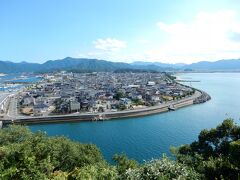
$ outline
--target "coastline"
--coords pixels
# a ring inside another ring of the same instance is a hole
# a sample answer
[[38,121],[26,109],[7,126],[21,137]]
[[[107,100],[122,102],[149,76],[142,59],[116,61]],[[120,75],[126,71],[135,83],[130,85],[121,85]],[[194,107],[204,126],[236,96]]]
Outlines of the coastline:
[[[91,113],[77,114],[63,115],[51,116],[31,117],[25,117],[23,118],[22,116],[13,120],[9,119],[2,120],[3,126],[9,124],[33,124],[54,123],[72,122],[89,121],[102,121],[114,119],[123,118],[137,117],[155,114],[171,111],[170,107],[174,107],[173,110],[188,106],[195,104],[198,104],[203,103],[211,99],[210,98],[208,94],[200,90],[195,89],[197,90],[196,91],[194,95],[185,98],[180,100],[168,102],[166,103],[150,107],[139,109],[132,110],[128,110],[113,112],[108,112],[91,114]],[[102,117],[104,118],[99,118]]]

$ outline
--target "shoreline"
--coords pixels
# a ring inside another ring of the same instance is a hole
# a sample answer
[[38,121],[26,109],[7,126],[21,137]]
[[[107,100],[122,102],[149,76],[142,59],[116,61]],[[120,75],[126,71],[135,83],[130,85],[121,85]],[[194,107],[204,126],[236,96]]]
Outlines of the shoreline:
[[197,90],[196,91],[194,95],[185,98],[180,100],[168,102],[166,103],[150,107],[140,109],[128,110],[113,112],[94,113],[96,114],[89,113],[79,114],[61,115],[54,116],[28,117],[20,117],[16,119],[13,120],[9,119],[2,120],[2,125],[15,124],[34,124],[55,123],[71,122],[92,121],[103,121],[121,118],[139,117],[149,115],[161,113],[166,112],[188,106],[195,104],[198,104],[203,103],[207,101],[211,98],[208,94],[200,90],[195,89]]

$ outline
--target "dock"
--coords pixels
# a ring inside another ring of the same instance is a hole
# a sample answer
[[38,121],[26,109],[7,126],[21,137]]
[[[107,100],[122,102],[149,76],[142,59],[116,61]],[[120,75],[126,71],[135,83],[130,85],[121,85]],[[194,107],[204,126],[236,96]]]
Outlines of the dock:
[[179,82],[202,82],[199,80],[176,80]]

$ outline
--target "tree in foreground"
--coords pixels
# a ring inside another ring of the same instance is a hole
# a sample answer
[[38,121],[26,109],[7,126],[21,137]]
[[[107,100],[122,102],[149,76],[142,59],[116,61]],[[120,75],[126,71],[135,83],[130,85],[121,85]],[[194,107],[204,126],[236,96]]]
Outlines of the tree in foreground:
[[[181,163],[171,160],[165,156],[164,155],[162,159],[156,159],[146,162],[143,164],[133,168],[129,168],[127,169],[123,172],[119,172],[119,179],[138,180],[152,180],[156,179],[163,180],[175,179],[184,180],[195,180],[200,179],[201,176],[193,169]],[[122,165],[125,167],[127,166]]]
[[215,128],[208,130],[202,130],[199,135],[198,140],[194,142],[189,145],[184,145],[174,151],[178,162],[194,167],[195,170],[201,174],[202,174],[204,179],[240,179],[240,126],[236,125],[232,119],[225,119],[223,123]]
[[105,163],[101,153],[98,148],[94,145],[88,144],[83,144],[76,142],[70,141],[69,139],[62,137],[48,137],[45,133],[41,132],[33,133],[27,128],[22,126],[10,126],[1,130],[0,131],[0,179],[43,179],[50,178],[56,171],[69,172],[75,170],[75,166],[81,168],[100,163]]
[[14,179],[18,180],[23,179],[85,179],[102,179],[106,180],[117,179],[134,179],[138,178],[147,179],[159,179],[171,177],[189,179],[188,177],[195,177],[196,173],[186,166],[167,159],[153,161],[140,165],[134,160],[128,159],[126,155],[115,155],[113,158],[117,165],[109,165],[103,158],[102,154],[95,145],[77,143],[63,137],[49,137],[43,132],[32,133],[29,129],[23,126],[17,126],[13,125],[0,130],[0,179]]
[[240,126],[235,125],[232,119],[227,119],[220,125],[215,128],[208,130],[203,130],[199,135],[198,140],[188,145],[184,145],[173,150],[177,160],[172,160],[164,156],[160,159],[156,159],[140,164],[132,159],[128,159],[126,155],[115,155],[113,158],[115,165],[111,165],[106,162],[98,148],[94,145],[90,144],[83,144],[72,141],[64,137],[48,137],[45,133],[41,132],[32,133],[29,129],[23,126],[18,126],[12,125],[6,128],[0,130],[0,180],[11,179],[15,180],[28,179],[53,179],[57,180],[68,179],[72,180],[77,179],[107,180],[116,179],[127,179],[131,180],[140,179],[146,180],[155,179],[178,179],[182,180],[189,179],[240,179]]

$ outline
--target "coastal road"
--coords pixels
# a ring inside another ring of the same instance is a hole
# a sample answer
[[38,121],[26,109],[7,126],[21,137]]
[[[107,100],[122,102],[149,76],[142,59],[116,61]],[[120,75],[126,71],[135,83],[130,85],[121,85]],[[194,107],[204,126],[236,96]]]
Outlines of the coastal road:
[[7,114],[7,116],[13,118],[14,119],[18,117],[17,105],[17,101],[16,96],[15,97],[14,95],[10,97],[9,106]]
[[10,93],[0,92],[0,111],[1,111],[5,108],[4,105],[4,104],[9,96],[12,95]]
[[1,94],[0,92],[0,106],[6,98],[11,94],[9,93],[2,92]]
[[5,120],[14,120],[14,121],[19,123],[24,122],[30,122],[34,123],[43,122],[53,122],[70,121],[76,119],[90,120],[101,115],[106,116],[106,119],[111,118],[123,117],[127,117],[143,115],[157,113],[164,112],[168,110],[169,106],[171,106],[175,108],[191,105],[195,99],[201,96],[203,94],[199,91],[196,91],[194,95],[178,100],[172,101],[154,106],[150,107],[142,108],[141,109],[127,110],[114,112],[92,113],[79,113],[64,115],[43,116],[35,117],[19,115],[17,111],[17,103],[16,98],[12,98],[11,101],[9,109],[8,118]]
[[[8,103],[8,99],[10,95],[11,97],[11,93],[0,92],[0,118],[1,120],[4,119],[5,115],[6,117],[6,112],[5,112],[7,109]],[[0,121],[0,123],[2,123],[2,121]],[[1,127],[1,126],[0,124],[0,129]]]

